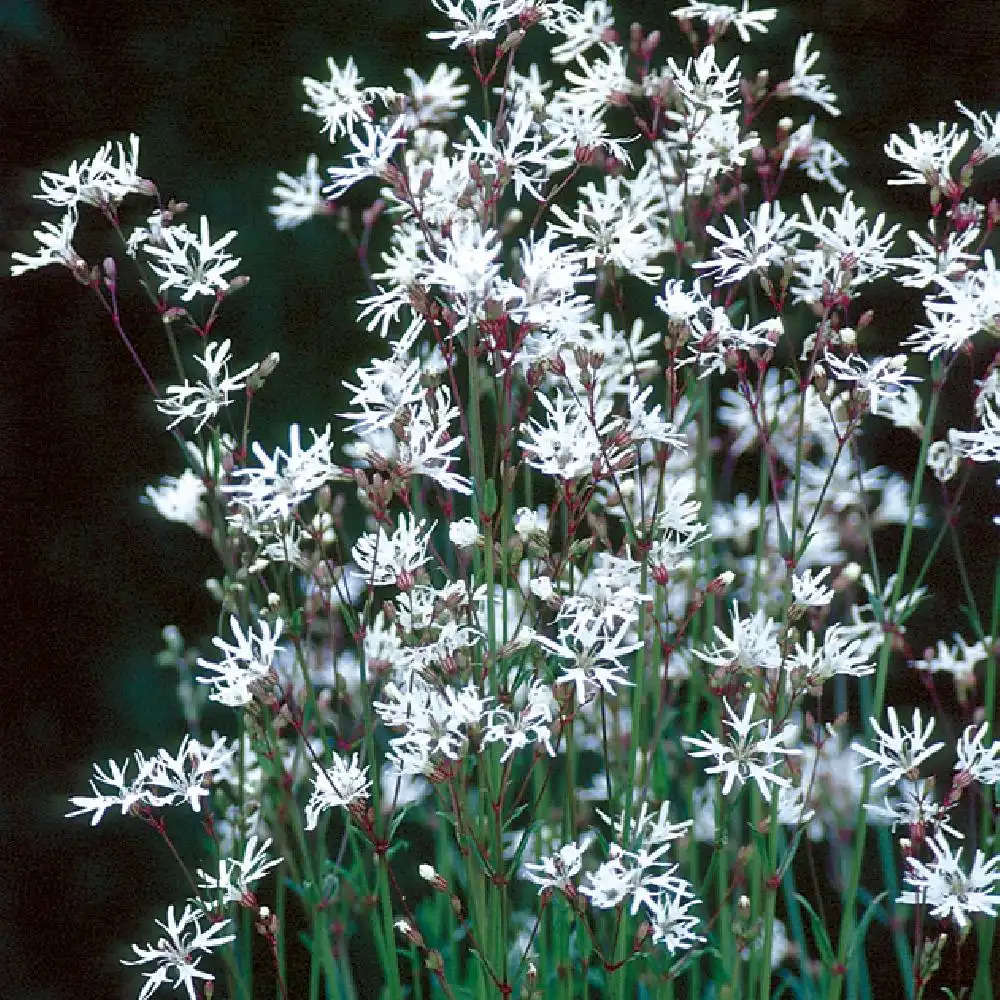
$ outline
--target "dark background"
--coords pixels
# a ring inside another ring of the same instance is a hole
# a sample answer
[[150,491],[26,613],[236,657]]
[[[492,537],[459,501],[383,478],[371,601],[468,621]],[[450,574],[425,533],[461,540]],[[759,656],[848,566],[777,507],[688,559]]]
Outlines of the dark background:
[[[162,625],[173,621],[191,641],[213,635],[215,610],[202,585],[217,569],[208,546],[138,503],[144,487],[182,466],[125,351],[92,296],[63,269],[51,268],[15,280],[0,276],[0,544],[3,572],[2,794],[0,813],[0,1000],[70,1000],[136,996],[137,974],[118,965],[125,943],[153,937],[152,919],[185,893],[162,848],[147,828],[109,814],[95,830],[83,818],[63,822],[68,795],[85,793],[92,762],[175,744],[181,733],[170,676],[153,665]],[[424,2],[181,1],[168,4],[40,0],[0,0],[0,228],[5,250],[35,251],[31,231],[58,212],[31,200],[41,169],[64,170],[71,159],[89,156],[107,139],[140,134],[140,174],[155,180],[164,196],[189,201],[192,225],[205,212],[216,236],[237,228],[236,252],[252,284],[228,303],[217,336],[230,336],[241,367],[277,348],[282,364],[257,403],[254,431],[271,446],[286,437],[286,423],[325,424],[338,408],[340,378],[371,349],[353,328],[354,299],[361,291],[345,240],[323,219],[286,234],[275,231],[266,212],[276,169],[299,174],[309,151],[332,163],[318,119],[302,113],[301,76],[326,77],[325,57],[355,55],[368,82],[402,85],[404,64],[426,74],[445,54],[422,38],[438,17]],[[960,0],[943,5],[916,0],[818,0],[789,5],[766,39],[755,35],[747,57],[789,69],[797,35],[812,29],[844,114],[824,132],[853,164],[843,177],[862,199],[921,214],[923,191],[883,187],[892,170],[880,151],[890,132],[954,117],[953,100],[997,111],[996,54],[1000,49],[998,5]],[[168,371],[162,335],[141,298],[133,297],[130,333],[153,372]],[[988,540],[980,567],[988,575],[997,552],[989,519],[997,507],[987,491],[972,494],[962,517]],[[634,19],[665,28],[664,55],[686,55],[658,2],[620,4],[620,30]],[[874,349],[887,353],[915,321],[911,305],[883,302]],[[81,224],[80,248],[88,260],[101,259],[105,246],[99,225]]]

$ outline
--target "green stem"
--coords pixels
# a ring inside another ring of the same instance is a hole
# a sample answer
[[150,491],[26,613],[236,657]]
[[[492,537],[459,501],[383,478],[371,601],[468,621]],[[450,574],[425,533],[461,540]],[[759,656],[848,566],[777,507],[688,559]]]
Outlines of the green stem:
[[[864,806],[869,800],[873,778],[871,768],[866,768],[864,774],[857,813],[853,851],[843,902],[843,911],[839,930],[835,972],[845,971],[854,930],[856,902],[867,831],[868,814]],[[890,602],[893,607],[898,603],[904,586],[904,576],[913,542],[915,516],[919,501],[928,452],[933,434],[934,421],[939,400],[939,392],[933,391],[931,397],[925,422],[904,531]],[[875,690],[871,716],[878,719],[883,711],[893,636],[887,633],[880,649],[875,678]],[[833,974],[830,979],[826,1000],[839,1000],[844,978],[843,974]],[[931,378],[936,384],[940,371],[940,362],[934,361]]]
[[[978,960],[972,1000],[993,1000],[994,992],[990,966],[995,930],[995,920],[977,921],[978,943]],[[997,706],[997,655],[992,651],[986,662],[984,697],[985,721],[988,727],[984,743],[989,746],[995,738]],[[980,790],[982,797],[982,806],[978,833],[980,849],[985,849],[992,829],[995,835],[997,830],[996,821],[992,819],[994,813],[995,791],[993,786],[981,785]],[[989,639],[995,644],[1000,630],[1000,563],[995,570]]]

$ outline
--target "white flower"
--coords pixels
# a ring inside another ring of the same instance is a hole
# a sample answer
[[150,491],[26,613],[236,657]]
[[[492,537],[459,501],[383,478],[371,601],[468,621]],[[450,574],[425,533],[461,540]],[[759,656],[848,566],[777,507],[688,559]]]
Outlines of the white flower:
[[431,40],[451,41],[450,48],[455,49],[495,38],[501,27],[520,13],[527,6],[527,0],[431,0],[433,6],[448,17],[453,23],[453,30],[437,30],[428,32],[427,37]]
[[418,406],[425,393],[420,383],[421,367],[419,359],[410,359],[401,351],[395,351],[390,359],[373,359],[371,367],[357,369],[358,386],[345,381],[343,385],[353,393],[350,403],[354,410],[337,415],[350,422],[349,430],[361,436],[369,436],[377,431],[389,429],[405,409]]
[[354,753],[350,760],[336,755],[327,763],[314,763],[313,791],[305,808],[306,830],[316,829],[320,813],[329,808],[355,806],[366,801],[370,794],[371,783],[367,776],[368,767],[359,766],[358,754]]
[[881,396],[878,410],[873,412],[890,420],[896,427],[912,431],[918,435],[922,434],[921,414],[922,410],[922,400],[919,390],[913,385],[908,384],[901,387],[899,391],[889,396]]
[[629,75],[626,49],[616,42],[603,41],[600,46],[600,57],[576,55],[575,62],[578,69],[565,69],[565,77],[572,89],[560,95],[563,102],[569,102],[593,112],[601,110],[604,106],[618,102],[622,96],[632,94],[636,89]]
[[364,87],[353,58],[349,57],[342,70],[331,57],[326,61],[331,76],[327,83],[304,77],[302,83],[310,103],[303,105],[303,110],[323,118],[323,131],[329,131],[331,141],[335,141],[339,135],[352,135],[354,126],[359,121],[366,121],[370,107],[376,99],[386,104],[395,96],[392,88],[378,87]]
[[329,480],[339,475],[331,459],[330,425],[320,435],[312,429],[313,443],[309,448],[302,449],[299,425],[293,423],[289,430],[289,450],[276,449],[273,456],[269,456],[258,442],[253,443],[252,450],[261,467],[236,468],[231,475],[240,482],[227,483],[222,490],[230,495],[234,503],[245,509],[253,520],[260,522],[288,517],[298,506]]
[[681,279],[668,279],[665,283],[663,296],[658,296],[655,300],[656,306],[665,313],[671,326],[686,327],[693,318],[706,311],[711,312],[711,302],[701,291],[699,286],[695,285],[689,289]]
[[908,383],[919,382],[918,377],[905,374],[908,359],[906,355],[900,355],[868,361],[859,354],[855,353],[841,359],[827,350],[824,355],[824,364],[829,372],[836,380],[853,383],[857,390],[868,394],[869,409],[874,412],[882,406],[885,398],[895,395]]
[[572,881],[582,868],[582,860],[585,848],[575,843],[562,845],[554,855],[541,858],[538,863],[525,863],[523,867],[523,876],[541,887],[539,891],[550,888],[565,891],[572,885]]
[[196,1000],[194,980],[214,981],[214,976],[198,968],[201,958],[235,939],[235,934],[222,934],[230,920],[213,921],[206,931],[201,928],[199,912],[191,905],[186,905],[179,919],[175,917],[175,910],[172,905],[167,909],[167,923],[157,920],[156,924],[165,932],[165,936],[158,939],[155,944],[144,946],[133,944],[132,948],[138,958],[134,960],[122,960],[123,965],[141,965],[155,961],[159,966],[153,972],[143,972],[147,979],[139,994],[139,1000],[145,1000],[163,984],[171,984],[176,989],[183,985],[186,989],[190,1000]]
[[596,871],[586,876],[587,884],[581,887],[581,893],[589,897],[593,906],[599,909],[611,909],[631,896],[630,911],[634,916],[642,905],[650,906],[663,891],[689,893],[691,887],[685,880],[676,876],[678,865],[662,860],[669,846],[664,844],[651,851],[640,849],[636,851],[625,850],[613,843],[609,848],[609,857]]
[[[34,196],[56,207],[76,208],[80,204],[88,204],[105,211],[114,211],[125,196],[131,193],[155,194],[155,186],[137,175],[137,164],[139,137],[133,133],[129,138],[127,153],[120,142],[114,144],[110,141],[100,148],[93,158],[72,162],[65,175],[50,171],[43,172],[41,180],[42,193]],[[112,162],[113,149],[117,150],[118,164]]]
[[198,677],[198,682],[213,685],[210,699],[230,707],[237,707],[249,704],[254,696],[254,688],[263,685],[271,686],[271,675],[279,648],[278,644],[284,621],[279,618],[275,621],[273,632],[269,623],[263,619],[258,620],[260,636],[250,630],[244,631],[238,618],[234,614],[230,618],[230,627],[237,642],[231,644],[216,636],[212,642],[224,653],[224,659],[219,664],[199,657],[197,664],[216,676]]
[[891,185],[920,184],[938,188],[951,178],[952,162],[967,142],[969,133],[965,131],[959,131],[955,124],[938,123],[936,131],[923,130],[912,124],[908,127],[913,141],[909,143],[894,133],[884,147],[885,155],[905,166],[900,176],[887,182]]
[[440,285],[449,295],[449,303],[464,321],[470,321],[479,315],[487,299],[496,288],[500,272],[498,260],[502,247],[501,238],[496,231],[474,224],[457,226],[443,243],[441,256],[432,256],[426,276],[426,282]]
[[481,535],[475,521],[470,517],[466,517],[449,525],[449,540],[458,548],[468,548],[476,545],[481,540]]
[[233,258],[224,250],[238,234],[234,229],[215,242],[211,242],[207,217],[201,216],[200,235],[192,233],[185,224],[172,225],[161,229],[162,245],[145,243],[146,253],[152,257],[149,266],[162,280],[159,287],[160,292],[173,288],[180,289],[182,301],[189,302],[197,295],[216,296],[229,288],[229,282],[226,276],[240,264],[240,258]]
[[407,127],[411,128],[448,121],[464,106],[464,99],[470,87],[460,81],[461,69],[440,62],[426,81],[410,68],[402,70],[410,82],[410,92],[407,109]]
[[782,330],[781,319],[777,317],[766,319],[751,328],[745,319],[743,327],[735,327],[723,307],[717,306],[704,313],[692,317],[690,324],[693,336],[688,339],[686,346],[687,356],[679,362],[684,365],[694,359],[699,367],[699,379],[714,372],[725,373],[733,352],[743,352],[743,356],[752,349],[765,351],[774,347],[780,338]]
[[537,395],[538,401],[547,413],[545,424],[532,418],[523,430],[524,435],[518,443],[525,452],[525,462],[546,475],[563,480],[572,480],[593,474],[595,463],[601,466],[605,465],[601,437],[612,429],[608,422],[610,406],[597,410],[598,427],[596,431],[587,410],[574,399],[565,395],[558,387],[550,395]]
[[35,258],[17,251],[11,253],[12,264],[11,275],[17,277],[29,271],[38,269],[54,263],[68,267],[76,275],[89,281],[89,269],[87,264],[72,246],[78,216],[75,207],[71,206],[66,212],[58,225],[46,221],[41,224],[42,228],[34,232],[34,237],[42,246]]
[[985,745],[984,741],[989,727],[989,723],[984,723],[977,729],[973,726],[966,727],[958,743],[955,771],[985,785],[995,785],[1000,783],[1000,741],[995,741],[989,745]]
[[786,787],[791,783],[786,778],[773,772],[778,763],[773,754],[800,755],[802,750],[787,748],[783,745],[795,730],[788,724],[778,735],[771,736],[771,719],[752,720],[756,696],[754,692],[748,697],[743,716],[737,716],[725,698],[723,704],[728,717],[722,723],[733,732],[729,742],[725,744],[709,733],[702,731],[702,738],[682,737],[682,742],[696,748],[687,752],[693,757],[715,757],[716,764],[706,769],[707,774],[725,774],[722,795],[728,795],[735,782],[741,786],[751,779],[755,781],[763,799],[770,802],[771,786]]
[[[747,130],[740,111],[735,109],[730,111],[697,111],[692,119],[685,122],[675,141],[684,160],[687,176],[687,186],[692,193],[704,193],[713,179],[727,175],[746,164],[748,155],[760,146],[762,140],[756,132]],[[707,112],[708,117],[701,120]]]
[[692,266],[715,277],[717,283],[721,285],[737,282],[754,273],[765,274],[770,266],[780,267],[799,239],[797,215],[787,216],[777,202],[765,202],[758,211],[750,213],[745,231],[741,232],[729,216],[724,217],[729,231],[728,237],[711,225],[705,230],[719,242],[710,260],[697,262]]
[[824,634],[822,646],[817,648],[815,635],[811,632],[806,633],[804,646],[799,643],[786,661],[789,669],[801,672],[803,685],[810,688],[818,688],[836,674],[863,676],[873,673],[874,669],[862,640],[848,627],[841,624],[833,624]]
[[553,62],[557,64],[566,64],[573,61],[593,46],[607,39],[614,28],[614,15],[608,0],[585,0],[582,12],[568,7],[566,15],[556,22],[553,29],[563,36],[563,40],[552,48],[551,55]]
[[561,165],[554,153],[559,143],[551,139],[543,140],[541,131],[532,110],[527,104],[517,103],[510,108],[506,119],[495,135],[491,123],[481,123],[470,116],[466,116],[465,123],[470,137],[469,141],[457,144],[456,149],[469,157],[497,179],[496,184],[513,181],[515,198],[519,200],[525,190],[537,200],[542,200],[542,188],[552,173]]
[[989,112],[983,112],[978,115],[971,111],[960,102],[956,101],[956,106],[972,124],[974,134],[979,144],[976,157],[979,162],[995,157],[1000,153],[1000,113],[991,117]]
[[323,194],[332,199],[339,198],[354,185],[369,177],[382,177],[386,170],[397,147],[405,142],[405,137],[399,134],[404,127],[404,119],[398,118],[387,126],[374,125],[364,119],[361,124],[365,134],[364,138],[353,131],[349,136],[355,151],[347,156],[349,165],[345,167],[332,167],[327,170],[332,182],[323,189]]
[[209,795],[212,783],[223,773],[234,755],[236,747],[229,744],[225,737],[217,737],[211,746],[185,735],[175,756],[164,749],[159,750],[150,770],[148,780],[151,788],[164,790],[155,793],[157,805],[172,805],[186,801],[196,813],[201,809],[201,800]]
[[926,288],[942,278],[952,281],[959,281],[971,265],[980,259],[973,251],[981,238],[980,228],[972,225],[960,232],[950,228],[941,238],[935,231],[936,221],[929,218],[927,227],[930,239],[912,230],[907,231],[907,235],[914,247],[913,254],[898,260],[900,266],[914,271],[913,275],[899,275],[896,280],[902,285],[909,287]]
[[163,476],[159,487],[148,486],[141,500],[152,504],[160,515],[167,520],[194,526],[204,519],[206,513],[204,503],[207,491],[203,479],[191,470],[186,468],[180,477]]
[[872,750],[856,742],[851,747],[864,758],[860,767],[875,765],[880,773],[872,784],[872,789],[892,784],[903,778],[913,779],[918,775],[920,765],[945,744],[942,742],[928,744],[936,722],[932,717],[923,729],[920,709],[913,710],[913,730],[901,729],[895,710],[891,705],[887,710],[889,722],[889,732],[882,731],[874,717],[870,719],[871,726],[878,738],[877,750]]
[[390,537],[381,525],[376,532],[367,533],[360,538],[352,550],[352,556],[357,566],[355,573],[371,586],[401,585],[420,567],[430,560],[427,549],[436,521],[427,526],[426,519],[417,520],[413,513],[399,515],[396,529]]
[[814,34],[810,32],[800,37],[797,43],[792,76],[778,85],[777,91],[780,96],[796,96],[820,106],[830,114],[836,116],[841,112],[836,106],[836,95],[825,82],[824,74],[809,72],[820,57],[820,52],[808,52]]
[[[70,817],[92,812],[91,826],[96,826],[102,819],[106,810],[119,805],[123,816],[139,805],[153,806],[157,801],[149,786],[149,778],[156,762],[147,760],[140,750],[132,757],[137,766],[136,778],[130,779],[126,778],[130,760],[121,765],[109,759],[106,771],[100,765],[94,764],[95,781],[89,781],[93,796],[73,796],[68,801],[77,808],[65,815]],[[99,790],[98,783],[106,788]]]
[[700,1],[676,8],[671,11],[672,16],[679,19],[701,19],[713,30],[713,37],[720,37],[726,28],[733,26],[744,43],[750,42],[750,29],[766,34],[767,30],[765,25],[776,18],[777,9],[772,7],[765,8],[755,11],[749,10],[749,0],[743,0],[741,9],[729,4]]
[[799,576],[792,576],[791,585],[795,603],[805,607],[823,607],[830,604],[834,596],[834,589],[825,586],[822,582],[831,572],[830,567],[826,567],[818,573],[814,573],[812,569],[808,569]]
[[602,191],[591,181],[581,189],[574,218],[557,204],[552,204],[551,211],[555,221],[551,230],[581,241],[588,267],[612,265],[650,284],[659,280],[664,267],[656,262],[665,249],[664,240],[654,224],[654,207],[651,198],[644,194],[632,198],[632,190],[622,178],[608,176],[604,179]]
[[717,118],[721,112],[737,108],[741,104],[739,58],[734,56],[724,69],[717,64],[715,46],[710,44],[694,59],[690,59],[682,70],[671,57],[668,61],[668,69],[673,83],[688,109],[711,113],[707,120],[704,115],[699,115],[696,120],[700,123],[706,123]]
[[795,255],[796,266],[794,291],[797,299],[803,301],[820,301],[828,286],[843,290],[859,288],[887,274],[896,262],[887,255],[900,225],[895,225],[883,234],[886,218],[882,212],[869,224],[864,207],[854,205],[853,192],[847,192],[840,207],[828,206],[817,212],[807,194],[801,200],[808,219],[797,223],[799,229],[817,242],[813,248],[798,250]]
[[451,469],[457,458],[456,451],[460,450],[465,439],[460,435],[452,435],[448,426],[460,417],[460,410],[451,404],[451,393],[449,387],[441,386],[435,392],[426,394],[412,413],[397,442],[400,473],[403,477],[421,475],[435,482],[444,489],[470,495],[473,489],[468,478]]
[[932,358],[943,352],[951,353],[961,349],[979,332],[985,330],[995,333],[998,328],[997,318],[1000,314],[1000,275],[992,249],[982,254],[982,266],[974,269],[962,269],[953,277],[943,274],[936,276],[935,283],[941,288],[939,293],[925,298],[924,305],[929,325],[920,327],[903,342]]
[[693,650],[698,658],[719,667],[728,668],[735,666],[750,673],[760,669],[777,669],[781,664],[781,655],[778,643],[779,625],[762,610],[745,619],[740,617],[738,604],[734,604],[731,614],[732,630],[731,638],[717,625],[713,629],[718,642],[714,648],[706,651]]
[[483,696],[471,682],[462,689],[446,688],[439,690],[431,687],[417,674],[410,674],[406,681],[408,688],[404,691],[394,683],[387,684],[384,691],[385,700],[374,702],[374,709],[387,727],[404,730],[404,734],[390,741],[390,752],[386,757],[402,774],[431,775],[441,760],[458,761],[468,752],[468,728],[479,728],[484,724],[490,698]]
[[833,175],[832,171],[847,164],[847,160],[826,140],[817,138],[815,134],[815,115],[810,118],[789,134],[781,162],[781,170],[786,170],[797,161],[810,178],[826,182],[839,194],[843,195],[847,188]]
[[978,430],[966,432],[953,429],[949,430],[949,442],[956,456],[967,458],[976,462],[1000,462],[1000,405],[994,402],[986,402],[980,409],[979,417],[982,425]]
[[257,366],[251,366],[234,375],[228,373],[231,340],[227,339],[219,343],[205,343],[204,358],[195,356],[195,360],[205,369],[207,380],[191,385],[186,379],[183,385],[168,386],[166,398],[156,400],[157,409],[162,413],[174,418],[166,429],[171,429],[185,419],[196,420],[195,432],[200,431],[206,422],[216,416],[220,410],[230,404],[230,394],[246,388],[247,377],[255,371]]
[[601,810],[596,810],[602,819],[609,824],[619,841],[628,841],[634,845],[640,845],[647,851],[653,851],[662,846],[683,837],[693,824],[693,820],[685,820],[675,824],[669,820],[670,802],[663,802],[656,811],[650,811],[649,803],[644,799],[639,802],[638,813],[630,820],[624,811],[613,818],[604,814]]
[[483,737],[485,743],[500,742],[506,747],[500,761],[505,763],[514,752],[534,743],[541,744],[550,756],[555,756],[555,751],[551,743],[550,725],[555,717],[554,700],[551,689],[540,681],[534,680],[528,690],[523,707],[517,712],[501,707],[492,709],[489,713],[487,727]]
[[973,684],[975,680],[975,669],[978,664],[985,661],[989,655],[989,640],[981,640],[970,645],[961,635],[953,633],[951,645],[939,640],[934,650],[926,649],[923,658],[911,661],[909,665],[916,669],[933,673],[938,672],[948,673],[960,684]]
[[574,684],[577,703],[582,704],[600,689],[610,695],[616,694],[615,685],[633,686],[628,677],[628,668],[620,659],[642,647],[642,642],[626,643],[626,634],[630,625],[626,622],[613,635],[606,632],[600,618],[589,619],[582,617],[570,628],[561,630],[558,643],[539,633],[534,640],[547,651],[562,659],[572,661],[574,665],[564,670],[555,680],[555,684]]
[[[899,798],[883,797],[883,806],[867,801],[864,808],[873,822],[889,825],[892,831],[901,826],[908,831],[918,826],[929,832],[943,832],[960,839],[964,836],[948,822],[948,809],[933,796],[933,779],[904,779],[892,786]],[[953,799],[950,808],[957,804]]]
[[699,900],[683,891],[676,891],[671,893],[664,892],[653,897],[647,904],[652,933],[650,938],[654,944],[663,944],[671,955],[687,950],[704,941],[704,937],[694,932],[701,922],[696,916],[688,912]]
[[962,847],[954,851],[940,832],[926,841],[935,859],[929,865],[914,857],[908,858],[908,868],[905,879],[912,888],[901,893],[897,901],[910,905],[928,905],[932,915],[942,920],[950,918],[962,929],[968,924],[970,914],[982,913],[992,917],[996,916],[1000,895],[993,892],[1000,877],[1000,856],[987,861],[982,851],[976,851],[971,871],[967,873],[960,866]]
[[200,868],[196,872],[199,877],[199,888],[218,895],[217,902],[224,904],[234,902],[238,903],[244,900],[252,893],[251,886],[262,879],[269,870],[281,864],[282,858],[269,858],[267,853],[272,843],[270,838],[260,845],[258,835],[254,834],[247,839],[241,860],[223,857],[219,860],[218,876],[212,875]]
[[279,182],[271,191],[278,200],[278,204],[267,208],[275,218],[275,226],[280,230],[293,228],[314,216],[328,213],[331,205],[322,195],[322,179],[317,169],[318,157],[314,153],[308,157],[304,174],[296,177],[282,171],[276,174]]

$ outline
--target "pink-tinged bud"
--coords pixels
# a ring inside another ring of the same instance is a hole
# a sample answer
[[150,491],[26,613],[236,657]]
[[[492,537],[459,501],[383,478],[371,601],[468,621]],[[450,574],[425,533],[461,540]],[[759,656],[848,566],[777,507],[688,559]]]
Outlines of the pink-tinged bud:
[[638,952],[652,932],[651,924],[647,921],[642,921],[636,931],[634,936],[632,949],[633,953]]
[[271,352],[268,356],[259,363],[248,380],[248,385],[255,391],[263,387],[264,382],[275,370],[280,360],[280,354],[277,352]]
[[522,30],[516,30],[509,33],[501,45],[501,52],[505,54],[516,48],[523,40],[526,33]]
[[421,864],[418,869],[419,876],[426,881],[436,890],[442,892],[448,891],[448,883],[431,865],[425,864]]
[[736,575],[731,571],[724,571],[715,578],[708,584],[707,591],[712,594],[718,596],[726,593],[732,585]]
[[397,931],[418,947],[424,947],[424,940],[420,932],[404,919],[401,919],[396,922],[395,927]]
[[188,316],[188,311],[182,307],[170,307],[162,313],[161,320],[166,325]]
[[653,30],[645,39],[642,46],[641,53],[644,59],[649,60],[661,42],[662,36],[660,30]]

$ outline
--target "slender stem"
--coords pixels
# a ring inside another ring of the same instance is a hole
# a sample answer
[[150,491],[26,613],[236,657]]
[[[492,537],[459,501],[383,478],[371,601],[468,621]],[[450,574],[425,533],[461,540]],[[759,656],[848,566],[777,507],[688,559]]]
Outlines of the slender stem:
[[[868,811],[863,806],[869,801],[873,776],[871,768],[866,768],[864,773],[856,818],[853,852],[843,898],[843,909],[839,931],[835,974],[830,977],[826,1000],[839,1000],[853,937],[856,915],[856,903],[867,832]],[[934,391],[931,395],[919,452],[907,517],[889,605],[893,607],[899,602],[903,590],[905,574],[913,541],[916,517],[928,452],[932,440],[935,417],[940,395],[939,391]],[[875,689],[872,707],[872,716],[878,719],[883,711],[893,636],[887,632],[879,652],[875,676]],[[940,361],[935,361],[932,370],[932,378],[936,387],[940,369]]]

